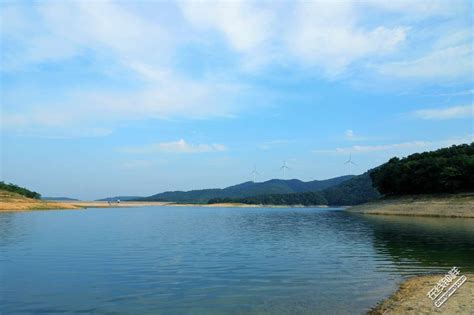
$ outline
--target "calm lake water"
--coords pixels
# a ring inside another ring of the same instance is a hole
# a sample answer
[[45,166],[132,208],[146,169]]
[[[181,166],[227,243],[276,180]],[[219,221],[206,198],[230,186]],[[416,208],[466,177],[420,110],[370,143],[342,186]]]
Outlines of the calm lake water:
[[474,219],[451,219],[366,216],[347,213],[336,209],[258,208],[147,207],[114,209],[89,209],[82,211],[53,211],[14,213],[0,213],[0,313],[63,313],[170,314],[351,314],[362,313],[395,290],[399,282],[409,275],[448,271],[454,265],[465,271],[474,271]]

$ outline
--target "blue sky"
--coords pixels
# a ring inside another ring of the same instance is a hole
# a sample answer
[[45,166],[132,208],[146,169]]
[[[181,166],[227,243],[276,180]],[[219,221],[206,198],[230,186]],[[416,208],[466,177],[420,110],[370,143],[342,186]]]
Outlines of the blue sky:
[[350,171],[344,163],[350,156],[358,164],[350,170],[357,175],[393,157],[473,141],[473,10],[471,1],[360,1],[267,2],[221,2],[95,1],[41,2],[1,1],[1,179],[36,190],[46,196],[67,196],[90,199],[114,195],[148,195],[163,191],[227,186],[252,179],[254,164],[259,172],[258,181],[283,177],[280,167],[285,160],[290,169],[285,176],[304,180],[323,179],[346,174]]

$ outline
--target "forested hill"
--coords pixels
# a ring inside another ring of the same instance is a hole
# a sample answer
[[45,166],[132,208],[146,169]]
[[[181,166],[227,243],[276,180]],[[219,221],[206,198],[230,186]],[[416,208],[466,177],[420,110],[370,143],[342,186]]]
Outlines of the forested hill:
[[474,143],[469,144],[457,145],[435,151],[413,154],[403,159],[393,158],[370,173],[374,184],[382,194],[389,196],[423,194],[455,193],[466,192],[474,192]]
[[396,196],[426,194],[440,194],[474,192],[474,143],[440,149],[435,151],[413,154],[405,158],[392,158],[386,163],[374,169],[333,186],[311,193],[275,194],[268,194],[243,198],[219,198],[211,199],[208,203],[236,202],[252,204],[298,205],[355,205],[378,199],[383,195],[388,196]]
[[207,202],[211,204],[220,203],[237,203],[252,204],[275,205],[302,205],[306,206],[315,205],[355,205],[378,199],[381,195],[372,185],[372,181],[368,172],[361,175],[353,177],[336,185],[317,191],[283,194],[265,194],[242,198],[214,198]]
[[288,180],[273,179],[268,181],[259,183],[251,182],[247,182],[222,189],[206,189],[200,190],[167,192],[161,193],[148,197],[137,199],[145,201],[163,201],[178,202],[201,203],[206,203],[210,200],[216,198],[242,198],[260,195],[271,194],[283,194],[298,193],[314,191],[318,191],[335,186],[354,177],[353,175],[348,175],[325,180],[317,180],[306,182],[301,181],[296,179]]
[[355,177],[336,186],[330,187],[322,191],[323,196],[325,197],[329,205],[357,205],[380,198],[382,196],[377,189],[373,185],[370,175],[370,171]]
[[23,196],[30,198],[37,199],[41,199],[41,195],[38,193],[11,183],[9,184],[5,183],[2,181],[0,181],[0,190],[16,193]]

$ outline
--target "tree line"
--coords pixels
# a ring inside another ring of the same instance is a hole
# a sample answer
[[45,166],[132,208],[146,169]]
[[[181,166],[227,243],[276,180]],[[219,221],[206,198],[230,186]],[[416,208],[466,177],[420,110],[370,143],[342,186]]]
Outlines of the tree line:
[[386,163],[371,171],[370,174],[375,187],[383,194],[389,196],[417,194],[453,193],[470,192],[474,192],[474,142],[470,144],[454,145],[450,147],[429,152],[417,153],[401,159],[396,157],[392,158]]
[[371,179],[368,172],[361,175],[353,177],[334,186],[318,191],[297,193],[277,194],[265,194],[242,198],[213,198],[208,201],[209,204],[222,203],[239,203],[250,204],[273,205],[302,205],[306,206],[321,205],[356,205],[380,198],[380,193],[373,187]]
[[248,204],[271,205],[302,205],[306,206],[317,205],[327,205],[328,203],[325,197],[319,192],[306,192],[302,193],[276,194],[269,194],[259,195],[251,197],[239,198],[214,198],[209,200],[207,204],[224,203],[239,203]]
[[41,194],[38,193],[19,186],[11,183],[8,184],[2,181],[0,181],[0,190],[3,190],[16,193],[24,196],[30,198],[37,199],[41,199]]

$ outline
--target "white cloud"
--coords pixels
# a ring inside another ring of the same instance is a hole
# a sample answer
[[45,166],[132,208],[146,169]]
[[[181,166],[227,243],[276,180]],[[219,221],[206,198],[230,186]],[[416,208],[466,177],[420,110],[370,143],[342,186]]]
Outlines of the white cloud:
[[467,90],[455,91],[453,92],[441,93],[429,94],[425,96],[458,96],[469,95],[473,95],[474,93],[474,89],[469,89]]
[[352,139],[353,139],[355,135],[354,134],[353,130],[349,130],[351,129],[345,131],[347,132],[345,133],[347,138]]
[[264,142],[261,144],[259,146],[260,149],[265,150],[271,149],[278,146],[279,146],[290,143],[288,142],[290,141],[283,139],[276,139],[278,140],[273,140]]
[[[5,107],[2,114],[1,125],[2,130],[14,132],[20,134],[33,134],[45,129],[55,130],[56,134],[76,136],[84,135],[84,130],[97,129],[97,125],[111,129],[119,122],[149,119],[171,119],[180,118],[203,119],[221,117],[231,117],[238,113],[238,109],[234,105],[234,98],[246,88],[240,85],[223,83],[212,80],[206,81],[194,81],[165,75],[160,73],[155,77],[162,76],[164,81],[150,81],[142,88],[129,91],[107,90],[102,89],[73,92],[58,96],[59,101],[46,103],[41,102],[28,106],[15,107],[13,106]],[[88,134],[100,136],[105,134],[88,132]],[[150,77],[155,75],[150,72]],[[245,107],[241,105],[240,110]]]
[[381,145],[361,146],[357,145],[350,147],[340,148],[336,148],[336,153],[366,153],[370,152],[383,151],[399,149],[409,149],[424,148],[429,146],[432,142],[424,141],[414,141],[412,142],[408,142],[392,144]]
[[345,138],[350,141],[365,141],[369,139],[366,137],[360,136],[360,135],[355,133],[353,130],[349,129],[345,131]]
[[233,51],[239,55],[239,71],[248,72],[255,72],[255,70],[260,69],[263,65],[274,64],[282,53],[282,47],[277,48],[274,46],[282,46],[278,43],[279,31],[283,25],[278,21],[279,9],[277,4],[268,5],[263,3],[258,3],[254,1],[238,1],[196,2],[198,1],[180,1],[179,4],[184,17],[194,28],[200,38],[214,38],[216,34],[220,35]]
[[144,60],[156,62],[162,59],[161,65],[165,65],[169,58],[169,48],[173,46],[173,38],[165,31],[163,26],[155,21],[134,14],[124,5],[120,5],[111,1],[89,2],[82,1],[56,2],[40,2],[28,7],[7,5],[3,25],[2,37],[15,42],[19,48],[14,51],[5,51],[7,69],[15,70],[19,67],[53,60],[63,60],[90,52],[125,64],[131,60]]
[[417,118],[428,120],[442,120],[464,118],[472,118],[474,115],[474,104],[469,105],[461,106],[456,106],[447,108],[437,109],[423,109],[415,111],[412,115]]
[[[314,67],[322,69],[324,74],[333,78],[347,72],[348,68],[375,59],[373,69],[382,74],[400,78],[435,79],[439,77],[452,78],[464,78],[472,73],[472,30],[463,30],[437,40],[429,52],[424,48],[416,52],[416,58],[401,58],[400,48],[425,44],[409,40],[412,29],[411,21],[423,21],[430,17],[450,14],[452,5],[447,5],[442,1],[393,1],[389,3],[367,0],[363,1],[322,1],[287,3],[273,3],[241,1],[211,3],[184,1],[178,4],[180,11],[171,2],[162,8],[171,9],[160,15],[161,4],[105,1],[36,2],[30,5],[19,5],[12,2],[2,3],[0,12],[2,44],[9,47],[3,50],[2,73],[15,74],[25,70],[39,73],[45,70],[35,66],[52,62],[67,72],[70,61],[88,60],[86,66],[93,79],[105,75],[113,79],[102,87],[101,82],[94,85],[69,84],[59,85],[54,100],[17,104],[11,98],[3,100],[2,129],[28,134],[44,129],[58,129],[62,135],[68,130],[91,130],[99,124],[113,130],[114,122],[149,119],[230,117],[250,107],[242,98],[255,96],[254,92],[241,81],[242,66],[252,69],[257,65],[288,66],[300,65],[312,73]],[[203,50],[216,48],[214,34],[221,34],[237,56],[227,57],[228,51],[213,51],[217,57],[236,58],[241,67],[207,72],[200,76],[195,76],[178,67],[180,53],[190,45],[199,45]],[[412,20],[372,19],[363,11],[367,8],[381,14],[388,12],[412,16]],[[392,61],[380,64],[388,55]],[[163,19],[169,11],[174,15]],[[144,8],[154,8],[149,13]],[[116,88],[109,87],[118,82]],[[439,37],[437,33],[430,37]]]
[[474,72],[473,51],[473,46],[470,44],[444,48],[432,51],[423,56],[416,59],[411,59],[389,63],[382,64],[376,67],[379,72],[384,75],[401,78],[428,79],[446,79],[471,78]]
[[432,150],[444,147],[466,143],[470,143],[474,141],[474,134],[473,134],[462,137],[435,141],[413,141],[397,143],[372,145],[361,146],[357,145],[348,147],[340,147],[335,149],[321,150],[314,150],[313,153],[346,154],[368,154],[376,152],[393,152],[407,154],[429,150]]
[[359,25],[360,17],[353,2],[329,1],[298,2],[293,19],[293,23],[289,25],[289,31],[286,36],[287,45],[290,51],[294,56],[311,65],[321,66],[329,75],[336,75],[344,71],[347,66],[361,58],[391,52],[406,39],[407,27],[387,27],[381,26],[366,28]]
[[239,51],[247,52],[255,50],[267,40],[270,35],[273,16],[271,11],[244,1],[207,2],[181,1],[180,6],[184,15],[195,27],[202,29],[215,29],[222,33],[233,48]]
[[221,144],[192,144],[187,142],[183,139],[178,140],[170,142],[164,142],[152,144],[140,147],[135,147],[123,148],[122,151],[129,153],[140,153],[140,154],[161,152],[170,153],[198,153],[215,152],[219,152],[227,150],[225,146]]
[[120,167],[124,169],[138,169],[149,168],[151,165],[152,167],[152,162],[148,160],[129,160],[131,161],[126,161],[121,164]]
[[5,51],[2,71],[14,73],[19,70],[28,69],[34,65],[52,61],[61,62],[80,56],[91,56],[91,60],[107,61],[96,69],[116,78],[117,74],[133,82],[133,88],[102,88],[99,84],[92,88],[61,89],[54,93],[55,101],[44,102],[40,100],[32,104],[15,104],[5,99],[1,129],[23,134],[33,134],[47,128],[55,130],[57,134],[83,134],[77,129],[91,129],[99,123],[111,129],[116,122],[142,119],[192,118],[230,117],[246,106],[236,106],[232,101],[245,90],[244,85],[229,81],[218,75],[195,79],[178,73],[170,66],[178,41],[184,40],[185,36],[172,36],[173,28],[159,20],[144,16],[129,8],[131,4],[108,1],[94,2],[73,1],[67,3],[45,2],[26,7],[6,5],[6,10],[2,12],[2,38],[15,43],[18,49]]
[[357,0],[358,3],[381,10],[400,13],[410,16],[425,16],[430,15],[443,16],[452,14],[454,10],[461,9],[464,7],[463,1],[455,0],[449,2],[441,0],[421,0],[419,1],[405,0],[385,1],[373,0]]

